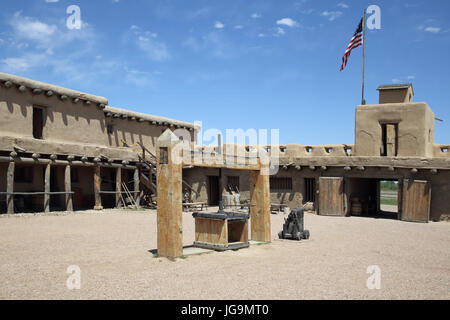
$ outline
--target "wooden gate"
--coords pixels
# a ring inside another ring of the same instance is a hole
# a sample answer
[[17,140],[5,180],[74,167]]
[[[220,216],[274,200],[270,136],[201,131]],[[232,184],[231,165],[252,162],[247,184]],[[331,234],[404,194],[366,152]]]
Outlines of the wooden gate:
[[409,179],[403,179],[402,193],[401,214],[401,220],[405,221],[416,222],[423,222],[427,223],[429,221],[430,213],[431,190],[431,186],[430,182],[426,181]]
[[338,216],[345,216],[344,203],[344,179],[337,177],[320,177],[319,180],[319,215]]

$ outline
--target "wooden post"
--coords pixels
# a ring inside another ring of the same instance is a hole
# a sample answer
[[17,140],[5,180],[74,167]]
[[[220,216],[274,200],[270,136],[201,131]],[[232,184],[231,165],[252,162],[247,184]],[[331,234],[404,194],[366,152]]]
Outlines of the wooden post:
[[116,169],[116,197],[115,195],[116,208],[120,208],[121,206],[121,198],[122,184],[121,186],[122,178],[122,170],[120,167]]
[[44,187],[45,192],[44,199],[44,210],[46,213],[50,212],[50,194],[49,194],[51,190],[50,184],[51,178],[51,164],[47,164],[45,167]]
[[[70,192],[72,191],[71,184],[71,167],[70,165],[66,165],[65,168],[65,180],[64,178],[65,184],[65,192]],[[71,193],[67,193],[65,196],[66,204],[66,211],[73,211],[73,198]]]
[[138,168],[137,167],[134,171],[134,189],[135,193],[134,194],[136,205],[138,208],[140,205],[140,201],[141,197],[140,192],[140,169]]
[[101,170],[100,166],[95,166],[94,169],[94,187],[95,199],[95,203],[94,210],[103,210],[102,204],[100,190],[101,192]]
[[9,163],[7,175],[7,212],[9,214],[14,214],[14,195],[12,194],[14,191],[14,182],[15,162],[13,161],[9,162]]
[[157,139],[157,190],[158,198],[157,221],[157,245],[158,255],[162,257],[173,258],[181,257],[183,255],[182,232],[182,162],[180,158],[175,162],[173,149],[180,141],[169,128]]
[[250,187],[251,207],[250,211],[251,225],[251,241],[271,242],[271,232],[270,209],[270,176],[267,174],[262,175],[260,171],[250,171]]

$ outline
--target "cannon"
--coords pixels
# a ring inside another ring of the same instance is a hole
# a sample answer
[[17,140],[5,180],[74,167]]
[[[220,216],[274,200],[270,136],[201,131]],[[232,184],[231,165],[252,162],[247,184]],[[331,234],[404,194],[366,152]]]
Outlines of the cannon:
[[291,212],[285,220],[282,231],[280,231],[278,235],[280,239],[287,239],[296,240],[309,239],[311,233],[307,230],[304,230],[304,208],[300,208]]

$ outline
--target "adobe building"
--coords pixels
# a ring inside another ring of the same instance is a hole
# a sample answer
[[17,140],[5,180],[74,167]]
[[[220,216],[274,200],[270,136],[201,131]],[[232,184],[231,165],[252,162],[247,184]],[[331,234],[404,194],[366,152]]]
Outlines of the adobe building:
[[[380,204],[380,181],[395,181],[398,186],[398,208],[394,218],[410,221],[437,221],[448,217],[450,210],[448,199],[450,192],[450,160],[449,145],[438,145],[434,143],[434,131],[435,117],[430,107],[424,102],[414,103],[412,84],[404,85],[387,85],[378,87],[380,104],[371,105],[361,105],[356,108],[354,145],[324,145],[320,146],[291,144],[280,147],[280,171],[270,179],[271,202],[294,209],[306,204],[318,214],[342,216],[359,215],[384,216]],[[241,203],[249,199],[249,174],[224,170],[221,177],[223,188],[219,190],[219,170],[194,168],[185,171],[184,177],[197,193],[193,195],[194,201],[206,201],[211,204],[217,204],[220,194],[225,195],[230,194],[231,190],[239,190]]]
[[[155,163],[155,147],[157,138],[167,129],[185,129],[191,134],[190,142],[197,152],[205,147],[196,145],[196,135],[200,128],[191,123],[134,112],[109,106],[107,99],[0,72],[0,212],[4,213],[64,210],[98,209],[128,205],[124,198],[138,205],[143,198],[156,194]],[[380,181],[394,181],[398,183],[399,206],[395,217],[408,221],[440,220],[450,215],[450,207],[447,200],[450,189],[450,156],[447,145],[434,144],[434,114],[426,102],[414,103],[412,84],[379,86],[380,104],[361,105],[356,108],[354,145],[324,145],[320,146],[292,144],[281,146],[261,146],[271,153],[274,148],[279,148],[280,171],[270,178],[272,203],[294,209],[306,204],[318,214],[342,216],[367,214],[376,216],[381,213],[380,198]],[[231,192],[239,194],[241,204],[250,199],[249,173],[226,169],[183,167],[185,201],[190,202],[206,202],[210,205],[217,205],[220,199],[226,199]],[[225,154],[236,145],[224,145],[221,151]],[[247,156],[258,146],[244,146]]]
[[191,123],[129,111],[108,106],[108,99],[8,74],[0,73],[0,212],[4,213],[64,210],[74,210],[121,206],[125,204],[119,195],[133,195],[133,202],[139,202],[141,197],[156,190],[152,176],[152,157],[155,153],[156,140],[167,128],[176,129],[184,129],[191,133],[194,140],[197,128]]

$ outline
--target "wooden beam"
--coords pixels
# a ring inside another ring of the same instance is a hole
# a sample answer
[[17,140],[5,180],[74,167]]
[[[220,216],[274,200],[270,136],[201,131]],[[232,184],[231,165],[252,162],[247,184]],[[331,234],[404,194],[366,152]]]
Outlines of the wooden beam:
[[139,207],[140,205],[141,196],[140,189],[140,169],[138,168],[137,167],[134,171],[134,184],[135,198],[136,206]]
[[9,162],[9,164],[7,174],[7,213],[10,214],[14,214],[14,195],[12,194],[14,191],[14,180],[15,166],[15,162],[11,161],[13,162]]
[[103,210],[101,196],[100,191],[101,193],[101,169],[99,166],[95,166],[97,167],[94,167],[94,187],[95,199],[95,203],[94,210]]
[[50,182],[51,184],[51,164],[47,164],[45,167],[44,187],[45,192],[44,199],[44,212],[48,213],[49,211],[50,213],[50,195],[49,193],[51,189]]
[[267,174],[262,175],[260,171],[250,171],[250,189],[251,205],[250,209],[251,227],[251,240],[266,242],[271,242],[271,232],[270,209],[270,176]]
[[121,206],[121,198],[122,184],[121,186],[122,178],[122,169],[120,168],[116,168],[116,192],[115,198],[116,208],[122,207]]
[[71,192],[71,166],[69,165],[68,164],[65,168],[65,180],[64,178],[65,184],[65,192],[69,192],[65,195],[66,205],[66,211],[73,211],[73,196]]
[[174,259],[183,255],[182,226],[182,163],[175,162],[173,158],[173,148],[179,143],[179,139],[168,129],[157,139],[157,192],[158,196],[157,217],[157,248],[159,256]]

